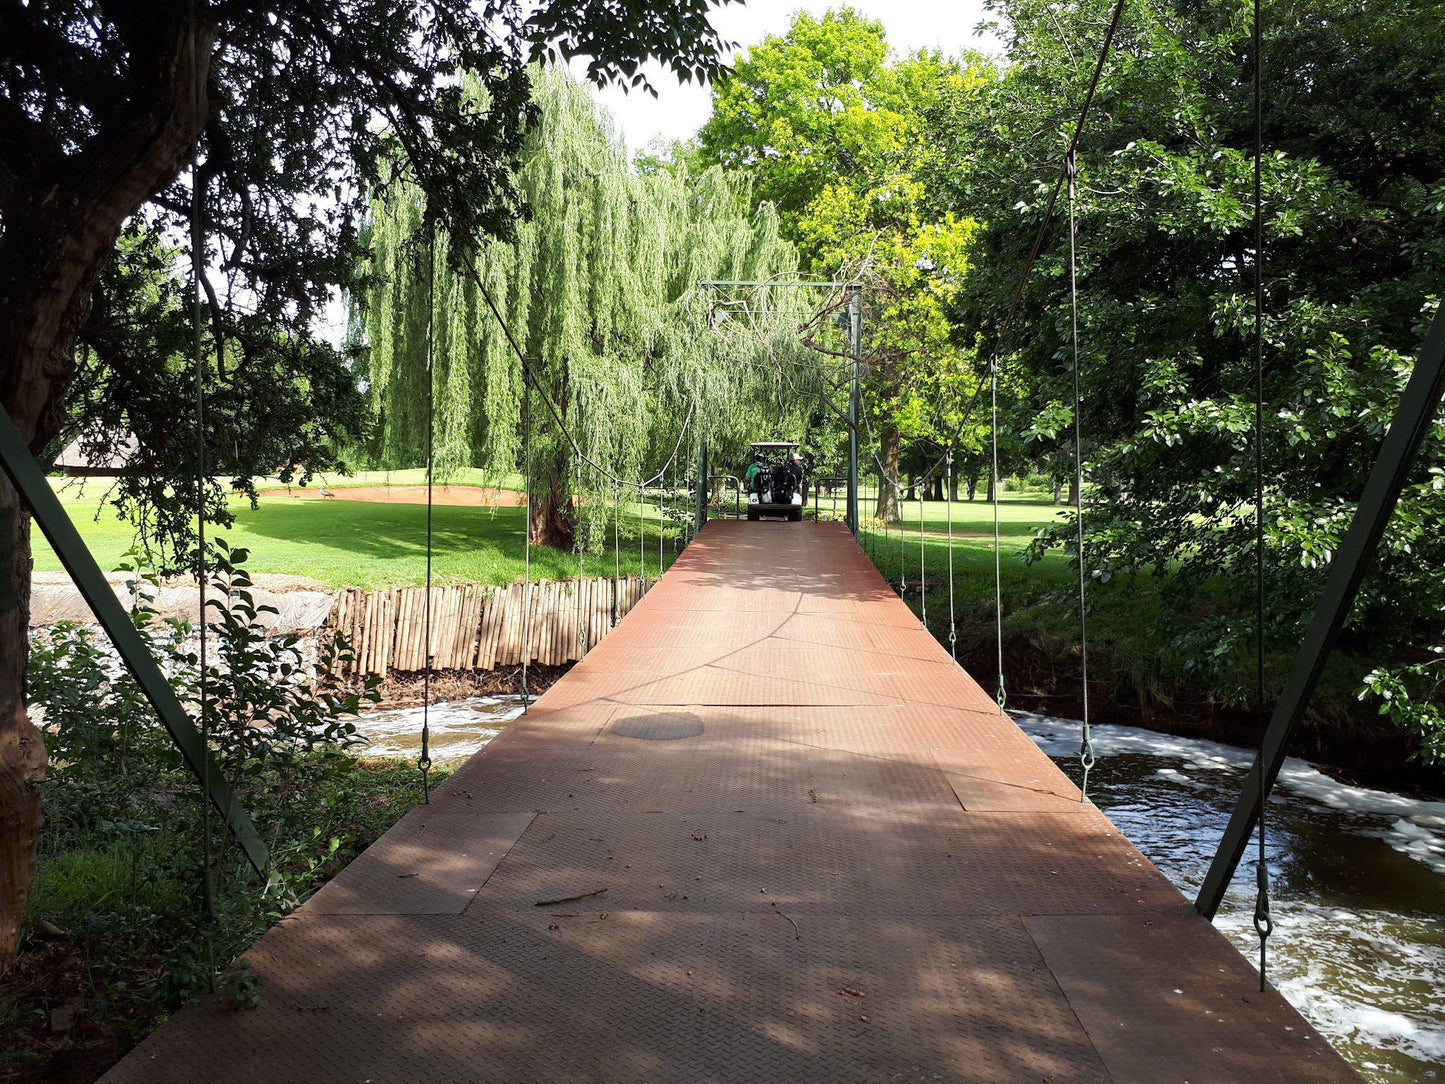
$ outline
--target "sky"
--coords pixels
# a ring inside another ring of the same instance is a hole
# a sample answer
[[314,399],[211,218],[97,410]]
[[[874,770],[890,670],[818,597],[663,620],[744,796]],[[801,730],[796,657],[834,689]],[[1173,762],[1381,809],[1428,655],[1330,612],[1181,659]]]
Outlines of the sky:
[[[922,48],[938,49],[951,54],[966,49],[999,53],[998,40],[978,36],[974,29],[986,18],[982,0],[852,0],[850,5],[867,17],[882,21],[889,44],[899,55]],[[647,74],[659,93],[656,99],[638,89],[626,94],[616,87],[594,92],[613,116],[630,151],[635,152],[658,138],[666,142],[691,137],[709,117],[711,91],[695,84],[682,84],[655,66]],[[751,0],[746,4],[731,3],[715,12],[713,22],[724,40],[738,42],[743,51],[769,34],[782,35],[800,9],[815,15],[843,6],[843,0]]]

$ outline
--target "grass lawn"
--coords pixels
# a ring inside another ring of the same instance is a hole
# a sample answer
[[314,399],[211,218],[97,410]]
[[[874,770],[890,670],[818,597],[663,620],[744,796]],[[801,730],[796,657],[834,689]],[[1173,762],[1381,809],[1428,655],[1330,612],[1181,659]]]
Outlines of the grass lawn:
[[[1090,676],[1146,698],[1174,696],[1174,690],[1208,688],[1227,701],[1239,699],[1252,683],[1252,661],[1214,652],[1222,629],[1248,620],[1248,594],[1223,577],[1181,597],[1156,576],[1122,577],[1089,587]],[[235,526],[224,533],[232,545],[249,549],[251,572],[310,576],[332,587],[417,585],[425,582],[425,505],[346,500],[343,484],[327,482],[341,494],[334,500],[299,500],[264,492],[256,509],[237,503]],[[863,493],[864,547],[890,582],[906,581],[905,598],[942,643],[948,644],[951,602],[959,654],[991,655],[995,641],[993,506],[984,500],[952,502],[954,592],[948,592],[949,546],[944,533],[950,510],[945,502],[904,502],[902,531],[869,520],[875,502]],[[1000,573],[1006,650],[1060,668],[1054,680],[1069,684],[1067,672],[1077,664],[1079,626],[1074,569],[1058,550],[1031,566],[1019,557],[1037,531],[1067,511],[1039,492],[1013,492],[1000,503]],[[453,506],[434,508],[434,576],[437,583],[509,583],[523,577],[523,509]],[[133,542],[134,528],[100,503],[105,485],[91,482],[83,492],[72,484],[60,496],[103,569],[116,568]],[[620,571],[635,576],[639,569],[639,527],[646,574],[658,574],[658,520],[656,504],[622,511]],[[1316,702],[1317,709],[1336,715],[1355,709],[1353,696],[1364,662],[1335,655]],[[539,580],[576,577],[576,554],[534,547],[531,574]],[[1293,644],[1271,645],[1268,681],[1278,685],[1293,649]],[[584,575],[605,576],[614,572],[612,546],[585,559]],[[60,570],[58,559],[38,533],[34,537],[37,570]],[[673,561],[679,533],[670,520],[663,548],[666,565]],[[390,472],[393,485],[413,485],[424,480],[419,472]],[[371,472],[348,480],[361,485],[385,484],[386,472]],[[479,475],[455,479],[472,484],[488,481]],[[831,513],[831,498],[823,498],[821,511]]]
[[[311,576],[331,586],[378,587],[425,583],[425,506],[344,500],[297,500],[263,493],[257,509],[240,502],[233,505],[237,522],[223,534],[232,546],[250,549],[249,571]],[[523,577],[524,509],[438,506],[434,510],[434,578],[437,583],[475,582],[501,585]],[[101,503],[104,486],[92,483],[82,491],[71,485],[60,490],[61,500],[102,569],[115,569],[133,544],[134,526],[116,517],[113,509]],[[658,575],[658,524],[655,504],[640,517],[631,509],[623,510],[620,553],[622,574],[638,574],[640,526],[648,576]],[[531,575],[541,580],[577,576],[577,555],[534,546]],[[59,571],[60,562],[38,531],[34,535],[36,570]],[[584,571],[587,576],[612,575],[615,561],[610,547],[603,554],[588,554]],[[669,527],[663,551],[668,565],[672,562],[675,529]]]
[[[258,508],[235,502],[236,523],[223,533],[231,545],[250,550],[250,572],[312,576],[332,587],[413,585],[425,582],[425,505],[346,500],[345,488],[356,485],[417,485],[425,482],[422,471],[363,472],[326,484],[341,495],[332,500],[294,500],[282,495],[278,483],[263,488]],[[523,577],[523,509],[438,505],[433,512],[435,582],[475,582],[501,585]],[[1039,581],[1064,582],[1068,573],[1058,554],[1030,569],[1016,557],[1037,530],[1061,513],[1059,507],[1032,495],[1010,496],[1000,506],[1000,528],[1006,589]],[[92,481],[82,486],[72,483],[58,487],[59,497],[103,570],[117,568],[134,542],[134,527],[103,503],[105,483]],[[952,505],[956,578],[985,576],[992,591],[992,506],[983,500]],[[904,574],[914,582],[918,565],[919,503],[908,501],[903,509],[904,531],[868,531],[864,537],[888,577],[898,580],[898,543],[904,538]],[[623,509],[620,563],[625,575],[639,571],[639,527],[647,574],[658,574],[657,506],[651,503],[640,516],[634,508]],[[944,502],[924,502],[923,518],[929,581],[941,583],[948,567],[945,527],[948,511]],[[577,572],[576,555],[538,547],[532,551],[533,576],[546,579],[573,577]],[[584,571],[589,576],[611,575],[615,567],[610,546],[601,554],[587,554]],[[35,537],[35,569],[60,571],[60,562],[38,531]],[[666,564],[672,563],[677,530],[669,523],[663,549]],[[471,470],[452,480],[457,484],[496,483]],[[862,503],[865,515],[873,506],[865,492]],[[501,479],[503,488],[521,479]]]

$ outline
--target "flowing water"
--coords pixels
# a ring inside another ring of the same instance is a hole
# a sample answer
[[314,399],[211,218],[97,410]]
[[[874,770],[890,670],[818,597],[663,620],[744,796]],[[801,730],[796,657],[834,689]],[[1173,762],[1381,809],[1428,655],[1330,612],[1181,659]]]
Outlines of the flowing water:
[[[1429,802],[1339,783],[1306,762],[1290,759],[1270,802],[1268,848],[1275,933],[1270,942],[1270,980],[1372,1083],[1445,1081],[1445,802]],[[1134,728],[1103,726],[1093,728],[1098,763],[1090,776],[1090,795],[1128,837],[1191,899],[1202,880],[1252,758],[1248,750]],[[521,713],[518,698],[493,696],[431,706],[431,754],[438,760],[470,756]],[[371,754],[414,757],[420,749],[421,708],[413,707],[371,713],[361,724]],[[1248,959],[1257,960],[1258,945],[1252,925],[1255,851],[1252,845],[1216,922]],[[1014,720],[1077,780],[1078,723],[1017,713]]]
[[[1445,1081],[1445,805],[1339,783],[1305,761],[1289,759],[1269,804],[1266,848],[1275,931],[1269,942],[1269,980],[1368,1080],[1374,1082]],[[1192,899],[1202,881],[1253,756],[1245,749],[1128,727],[1095,726],[1093,732],[1098,763],[1090,775],[1090,796],[1122,832]],[[1253,843],[1215,922],[1250,961],[1258,961],[1258,942],[1252,923],[1257,852]],[[1015,713],[1015,721],[1077,781],[1079,723]]]

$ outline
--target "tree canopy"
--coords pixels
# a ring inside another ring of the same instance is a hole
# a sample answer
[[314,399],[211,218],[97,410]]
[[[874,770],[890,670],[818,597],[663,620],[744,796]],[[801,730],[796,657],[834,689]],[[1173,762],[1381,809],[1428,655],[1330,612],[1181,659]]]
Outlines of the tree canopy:
[[[897,58],[888,46],[882,24],[845,7],[818,18],[799,12],[786,35],[757,43],[716,86],[713,115],[700,133],[703,156],[755,176],[758,192],[778,205],[785,234],[798,243],[806,267],[814,274],[833,275],[863,286],[868,305],[864,321],[864,408],[879,439],[880,472],[897,478],[906,449],[930,448],[935,462],[949,443],[961,453],[978,450],[978,431],[964,415],[976,377],[967,362],[972,345],[946,315],[968,272],[974,222],[971,211],[940,210],[928,197],[921,175],[933,155],[928,118],[942,100],[969,96],[992,77],[992,64],[977,55],[951,59],[930,51]],[[898,515],[890,488],[880,485],[879,515],[891,519]]]
[[[1088,570],[1097,584],[1125,572],[1169,573],[1160,582],[1186,599],[1209,578],[1247,571],[1253,554],[1253,304],[1251,66],[1247,7],[1219,0],[1201,5],[1128,5],[1079,152],[1078,216],[1080,355],[1086,466],[1092,489],[1087,524]],[[1394,18],[1347,3],[1321,5],[1271,0],[1264,10],[1265,469],[1271,634],[1291,638],[1312,605],[1325,566],[1338,544],[1445,279],[1445,187],[1439,129],[1427,116],[1445,100],[1441,23],[1425,14],[1431,3],[1406,4]],[[934,115],[939,167],[927,180],[941,206],[981,216],[970,279],[950,316],[993,346],[1098,49],[1104,8],[1090,0],[1062,6],[1013,0],[995,7],[1010,46],[1003,75],[980,95],[943,103]],[[1445,607],[1445,539],[1424,526],[1445,516],[1445,442],[1435,438],[1406,491],[1354,620],[1356,633],[1384,653],[1434,635]],[[1014,427],[1046,442],[1072,423],[1065,235],[1062,215],[1002,350],[1028,390]],[[1168,632],[1200,660],[1238,658],[1250,640],[1252,623],[1244,607],[1201,623],[1182,615]],[[1034,551],[1071,544],[1071,522],[1041,536]]]
[[[682,163],[636,171],[585,88],[554,67],[534,80],[539,119],[525,146],[516,179],[531,214],[509,241],[493,241],[472,254],[452,254],[442,233],[433,256],[421,191],[389,189],[373,203],[369,235],[373,287],[365,299],[369,384],[378,428],[369,453],[379,465],[413,465],[423,447],[427,421],[428,309],[433,303],[437,458],[441,471],[468,464],[503,473],[517,468],[521,451],[524,366],[481,292],[492,295],[535,380],[530,470],[539,495],[534,530],[544,542],[570,545],[570,494],[608,485],[591,470],[578,471],[547,400],[588,457],[620,476],[638,481],[661,467],[675,445],[690,412],[694,431],[727,453],[756,438],[760,416],[794,430],[805,425],[814,405],[807,395],[782,394],[784,374],[800,379],[794,300],[785,280],[798,266],[794,247],[780,237],[778,216],[769,203],[754,204],[748,180],[715,166],[693,176]],[[700,281],[778,278],[782,288],[751,304],[745,318],[719,322]]]
[[[190,427],[175,424],[175,350],[188,305],[176,298],[152,303],[155,275],[105,271],[124,229],[134,231],[129,251],[150,260],[185,236],[195,189],[205,249],[192,253],[206,280],[208,382],[231,391],[232,406],[215,418],[228,429],[204,435],[222,450],[210,462],[243,477],[252,469],[314,468],[331,438],[352,430],[354,391],[338,396],[346,361],[313,339],[313,323],[337,289],[355,289],[360,220],[379,186],[406,183],[427,193],[426,216],[465,249],[504,236],[523,211],[513,172],[533,112],[525,62],[537,50],[587,58],[593,79],[641,84],[638,66],[654,58],[691,77],[707,78],[721,69],[708,16],[714,0],[649,3],[615,0],[528,4],[515,0],[399,4],[375,0],[311,0],[301,3],[164,0],[141,4],[68,0],[0,6],[0,400],[36,453],[61,432],[72,410],[91,409],[103,435],[125,425],[167,445],[152,463],[168,472],[161,483],[124,489],[121,495],[171,503],[170,528],[185,531],[184,505],[198,474]],[[0,479],[0,743],[0,820],[8,826],[0,859],[0,955],[12,946],[32,868],[45,749],[25,707],[30,548],[28,515],[11,486]],[[69,395],[84,354],[89,395],[81,404]],[[284,406],[272,415],[254,393],[268,385]],[[220,515],[220,488],[210,484],[207,515]],[[240,452],[242,428],[265,433]],[[343,416],[329,423],[314,413],[335,408]]]

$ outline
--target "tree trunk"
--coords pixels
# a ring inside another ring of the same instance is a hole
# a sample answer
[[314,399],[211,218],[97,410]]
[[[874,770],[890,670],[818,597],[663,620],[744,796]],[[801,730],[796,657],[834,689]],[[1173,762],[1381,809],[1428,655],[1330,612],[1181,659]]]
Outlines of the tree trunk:
[[1062,498],[1062,481],[1055,478],[1053,486],[1053,504],[1058,505]]
[[[885,472],[894,479],[898,477],[901,442],[897,427],[891,424],[885,423],[880,426],[880,447],[882,464]],[[886,478],[880,476],[876,515],[879,520],[891,524],[899,523],[899,512],[896,492]]]
[[46,755],[40,734],[28,717],[24,694],[28,643],[30,572],[29,516],[9,481],[0,476],[0,648],[0,767],[0,959],[13,953],[34,868],[35,849],[41,822],[40,784],[45,775]]
[[931,485],[932,492],[929,499],[941,502],[945,499],[944,494],[944,481],[941,474],[935,474],[932,480]]
[[565,474],[561,474],[542,492],[532,494],[530,531],[531,543],[569,552],[575,546],[576,520]]
[[1077,476],[1070,477],[1069,485],[1068,502],[1069,506],[1078,508],[1080,501],[1080,495]]
[[972,502],[976,499],[979,480],[982,472],[980,468],[973,468],[967,476],[967,499]]
[[[145,57],[157,67],[145,98],[133,102],[128,122],[114,125],[105,141],[80,154],[21,160],[0,237],[0,401],[36,453],[60,431],[67,392],[75,370],[75,343],[90,308],[92,288],[124,222],[155,194],[178,177],[202,131],[209,109],[205,91],[213,31],[201,29],[199,63],[192,62],[184,20],[171,19],[170,37],[160,52]],[[45,774],[46,756],[41,736],[29,719],[26,702],[31,559],[29,513],[8,481],[0,479],[0,961],[13,954],[31,881],[41,816],[39,785]]]
[[991,470],[988,476],[986,500],[991,503],[996,499],[996,480]]
[[904,498],[905,501],[910,503],[916,500],[917,481],[913,476],[909,476],[907,489]]

